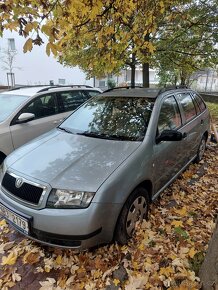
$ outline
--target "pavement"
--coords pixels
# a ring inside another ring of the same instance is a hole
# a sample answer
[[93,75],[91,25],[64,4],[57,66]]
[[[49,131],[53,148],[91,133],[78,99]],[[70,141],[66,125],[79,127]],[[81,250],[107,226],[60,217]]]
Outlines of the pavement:
[[209,244],[208,250],[203,263],[200,269],[199,276],[201,280],[202,284],[202,288],[200,289],[207,290],[218,290],[218,219],[217,217],[216,227],[212,237]]

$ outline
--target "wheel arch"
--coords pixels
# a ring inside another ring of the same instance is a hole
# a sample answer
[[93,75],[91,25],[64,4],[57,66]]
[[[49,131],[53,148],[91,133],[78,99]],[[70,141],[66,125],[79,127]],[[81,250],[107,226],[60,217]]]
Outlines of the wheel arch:
[[6,155],[4,153],[0,151],[0,165],[6,157]]
[[151,203],[152,201],[153,185],[151,181],[149,180],[145,180],[143,181],[136,186],[126,198],[126,199],[121,208],[115,224],[113,235],[113,241],[115,237],[115,232],[117,227],[118,221],[122,212],[124,206],[130,196],[137,188],[141,187],[145,189],[148,193],[149,202]]

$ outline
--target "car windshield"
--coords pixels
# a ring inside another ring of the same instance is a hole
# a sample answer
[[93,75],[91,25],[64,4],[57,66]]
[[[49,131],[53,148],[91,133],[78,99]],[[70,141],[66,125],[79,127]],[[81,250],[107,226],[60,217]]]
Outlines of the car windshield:
[[7,94],[0,94],[0,122],[4,121],[12,112],[28,98],[27,96]]
[[150,117],[153,105],[154,104],[143,97],[94,97],[82,106],[63,122],[59,128],[65,131],[90,137],[117,140],[142,141],[144,137]]

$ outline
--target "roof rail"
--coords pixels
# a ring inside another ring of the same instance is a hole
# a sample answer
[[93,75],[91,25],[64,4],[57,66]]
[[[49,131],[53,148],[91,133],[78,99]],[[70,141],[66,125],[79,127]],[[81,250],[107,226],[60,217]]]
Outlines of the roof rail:
[[37,92],[37,93],[47,91],[50,89],[63,87],[59,85],[55,85],[57,86],[50,86],[42,89]]
[[9,89],[9,91],[19,90],[20,89],[27,88],[38,87],[42,87],[46,86],[50,87],[50,85],[24,85],[22,86],[23,85],[13,88]]
[[164,92],[177,89],[184,89],[184,88],[188,89],[189,88],[185,85],[178,85],[174,86],[171,86],[165,87],[161,89],[160,90],[158,94],[158,95]]
[[113,90],[120,89],[129,89],[140,88],[144,88],[141,86],[119,86],[121,87],[116,87],[105,90],[104,93],[107,92],[109,92]]
[[89,88],[93,88],[92,86],[86,85],[56,85],[52,86],[47,87],[49,88],[44,88],[38,91],[38,93],[41,92],[46,91],[50,89],[57,88],[84,88],[82,87]]

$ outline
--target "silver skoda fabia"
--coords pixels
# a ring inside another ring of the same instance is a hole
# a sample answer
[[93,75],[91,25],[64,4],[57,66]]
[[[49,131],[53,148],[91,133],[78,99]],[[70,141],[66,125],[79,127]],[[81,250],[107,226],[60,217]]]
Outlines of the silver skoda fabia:
[[31,238],[46,244],[83,249],[115,240],[124,245],[133,234],[136,222],[147,216],[149,204],[194,160],[198,162],[202,159],[208,137],[209,125],[209,113],[205,104],[199,95],[192,90],[183,88],[167,89],[161,91],[141,88],[128,88],[123,88],[110,90],[89,100],[73,113],[56,128],[21,147],[6,158],[3,165],[3,174],[1,178],[0,199],[0,212],[17,230]]

